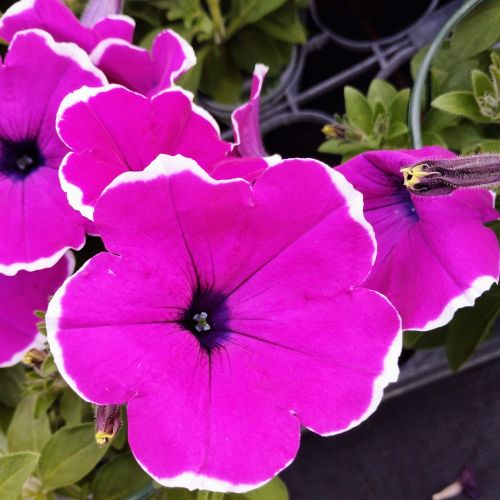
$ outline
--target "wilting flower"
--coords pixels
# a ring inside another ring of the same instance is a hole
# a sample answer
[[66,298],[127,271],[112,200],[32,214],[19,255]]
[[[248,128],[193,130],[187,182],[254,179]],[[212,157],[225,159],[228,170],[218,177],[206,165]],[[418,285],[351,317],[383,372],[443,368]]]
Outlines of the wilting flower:
[[172,30],[164,30],[156,36],[149,51],[141,47],[136,46],[125,40],[111,39],[103,40],[94,50],[91,55],[92,62],[105,72],[110,82],[123,85],[144,95],[152,96],[172,86],[175,80],[196,64],[196,58],[193,48],[181,37]]
[[499,250],[496,236],[482,224],[497,218],[498,214],[493,207],[493,195],[487,191],[458,191],[448,196],[422,197],[408,192],[403,183],[402,169],[424,159],[454,158],[453,153],[438,147],[427,147],[419,150],[369,152],[359,155],[338,168],[363,195],[365,216],[374,228],[378,246],[377,259],[371,274],[366,282],[366,286],[379,291],[389,298],[401,315],[404,329],[427,330],[446,324],[458,308],[474,304],[474,300],[499,279]]
[[500,155],[496,154],[489,155],[475,155],[441,159],[424,159],[412,165],[402,169],[405,186],[414,194],[425,196],[432,196],[449,194],[457,189],[478,187],[491,188],[500,185]]
[[1,215],[0,272],[11,276],[19,270],[35,270],[52,266],[68,248],[79,248],[84,244],[86,220],[69,206],[67,199],[59,184],[58,169],[63,158],[68,151],[57,135],[55,125],[57,109],[64,96],[83,85],[101,85],[106,82],[104,75],[92,65],[86,54],[74,44],[57,43],[46,33],[39,30],[31,30],[17,33],[0,69],[0,211]]
[[232,115],[232,121],[235,145],[235,151],[239,156],[248,157],[246,156],[263,157],[267,155],[263,145],[260,127],[260,97],[262,90],[263,82],[269,68],[262,64],[256,64],[253,76],[250,97],[249,101],[235,110]]
[[[99,20],[92,14],[96,7],[90,13],[85,24],[80,23],[71,10],[61,0],[20,0],[12,5],[3,15],[0,20],[0,37],[10,42],[16,33],[22,30],[35,28],[45,30],[58,42],[73,42],[89,53],[93,50],[98,43],[107,39],[119,39],[131,42],[135,26],[134,20],[128,16],[118,15],[110,15]],[[109,0],[98,0],[101,4],[105,4],[109,9]]]
[[0,327],[0,367],[10,366],[20,361],[25,353],[31,349],[38,349],[43,348],[45,337],[38,333],[37,324],[40,320],[33,314],[37,310],[46,310],[50,298],[72,272],[74,263],[71,254],[67,254],[51,268],[33,272],[21,271],[14,276],[8,276],[0,275],[0,298],[1,302]]
[[97,255],[58,291],[49,305],[47,316],[48,339],[57,364],[64,378],[83,398],[98,404],[127,404],[129,442],[136,459],[163,485],[226,491],[244,491],[262,484],[289,464],[298,450],[301,425],[325,436],[351,429],[375,410],[386,384],[396,379],[401,338],[399,318],[390,303],[378,293],[359,287],[371,269],[375,249],[372,231],[362,216],[362,197],[339,174],[315,160],[287,160],[266,170],[253,185],[243,179],[215,181],[190,158],[160,156],[145,171],[124,173],[102,195],[95,209],[95,222],[109,252]]
[[106,444],[116,436],[121,427],[120,410],[120,406],[116,405],[97,405],[95,412],[95,417],[96,421],[95,430],[95,437],[97,444],[101,446]]

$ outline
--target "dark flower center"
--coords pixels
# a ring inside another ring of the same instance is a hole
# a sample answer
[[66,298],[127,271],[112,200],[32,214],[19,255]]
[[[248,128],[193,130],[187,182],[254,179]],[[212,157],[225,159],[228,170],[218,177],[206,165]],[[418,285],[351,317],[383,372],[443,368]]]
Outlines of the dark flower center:
[[33,139],[29,139],[18,141],[13,141],[9,139],[0,139],[0,172],[11,177],[22,179],[26,177],[43,164],[45,160],[38,146],[37,141]]
[[225,295],[219,292],[201,287],[197,287],[192,296],[191,303],[180,322],[183,327],[195,336],[204,350],[209,352],[216,348],[221,347],[228,336],[227,323],[227,309],[225,303]]

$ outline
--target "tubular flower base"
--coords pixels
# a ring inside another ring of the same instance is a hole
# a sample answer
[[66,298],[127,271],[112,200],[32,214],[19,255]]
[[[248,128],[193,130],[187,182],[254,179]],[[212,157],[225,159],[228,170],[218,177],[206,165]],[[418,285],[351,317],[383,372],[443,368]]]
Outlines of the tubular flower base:
[[243,493],[266,482],[292,461],[298,449],[301,425],[325,436],[351,429],[370,415],[381,400],[383,388],[398,376],[397,360],[401,346],[400,319],[391,304],[379,293],[360,287],[371,269],[375,252],[374,234],[362,215],[362,198],[342,176],[315,160],[286,160],[266,170],[253,185],[243,179],[216,181],[190,158],[161,156],[143,171],[123,173],[105,190],[95,209],[95,223],[110,253],[96,255],[54,295],[47,313],[48,338],[53,356],[65,380],[85,399],[101,405],[127,404],[129,442],[136,459],[161,485]]
[[0,273],[12,275],[21,270],[34,270],[50,267],[58,261],[68,248],[79,248],[85,243],[86,220],[76,211],[71,208],[59,183],[58,170],[61,162],[68,150],[58,137],[55,128],[56,113],[60,103],[65,95],[84,85],[99,86],[107,82],[104,75],[92,65],[87,55],[78,46],[68,43],[57,43],[46,33],[39,30],[28,30],[17,34],[11,44],[0,71],[0,211],[1,215]]
[[14,276],[6,276],[0,275],[0,300],[2,304],[2,314],[0,318],[0,367],[10,366],[19,362],[30,349],[40,349],[44,347],[45,337],[38,333],[37,324],[40,320],[35,316],[34,311],[47,309],[49,299],[73,271],[74,263],[72,255],[68,253],[56,264],[51,268],[33,272],[21,271]]
[[365,152],[337,168],[363,195],[365,216],[374,229],[378,245],[377,261],[365,285],[386,295],[401,315],[404,329],[415,330],[428,330],[447,324],[458,308],[472,305],[476,298],[498,281],[499,273],[499,250],[495,233],[482,225],[488,221],[498,219],[498,213],[493,207],[493,196],[489,191],[471,190],[457,191],[447,196],[426,197],[416,196],[405,188],[403,170],[424,160],[433,163],[448,162],[455,158],[454,154],[440,147],[428,147],[418,150]]
[[459,157],[448,159],[424,159],[411,166],[403,168],[404,184],[413,194],[431,196],[448,194],[460,188],[490,188],[500,185],[500,155],[473,155],[471,156]]

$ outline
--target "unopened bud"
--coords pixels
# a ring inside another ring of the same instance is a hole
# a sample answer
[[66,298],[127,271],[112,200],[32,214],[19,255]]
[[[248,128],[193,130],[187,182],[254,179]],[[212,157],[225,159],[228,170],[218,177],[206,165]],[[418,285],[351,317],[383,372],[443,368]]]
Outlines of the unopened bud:
[[446,159],[423,160],[414,165],[400,169],[404,177],[404,185],[413,193],[419,195],[446,195],[459,188],[491,188],[500,184],[500,155],[476,155]]
[[26,352],[22,360],[23,364],[37,368],[40,368],[47,357],[49,353],[36,349],[32,349]]
[[339,123],[331,123],[325,125],[322,129],[322,133],[327,137],[333,139],[345,139],[347,135],[347,130],[345,126]]
[[121,426],[120,413],[120,405],[98,405],[96,408],[96,426],[95,439],[98,445],[103,446],[116,436]]

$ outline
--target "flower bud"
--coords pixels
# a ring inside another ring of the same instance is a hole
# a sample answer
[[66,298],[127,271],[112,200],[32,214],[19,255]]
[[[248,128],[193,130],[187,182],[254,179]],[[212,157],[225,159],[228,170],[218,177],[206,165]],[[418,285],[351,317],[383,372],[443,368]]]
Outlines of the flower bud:
[[476,155],[445,159],[423,160],[411,166],[400,169],[404,177],[404,185],[413,193],[419,195],[441,195],[448,194],[459,188],[490,188],[500,184],[500,154]]
[[103,446],[116,436],[121,426],[120,413],[120,405],[98,405],[96,408],[96,427],[95,438],[98,445]]

